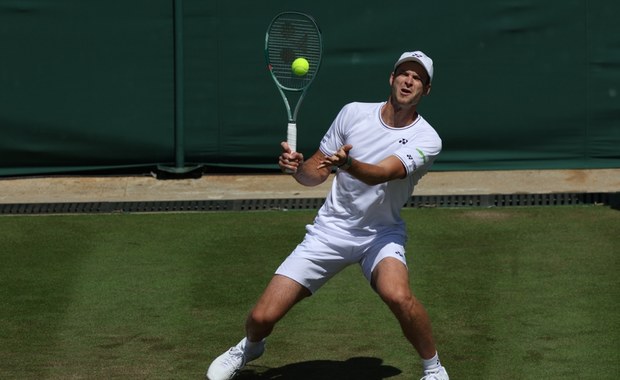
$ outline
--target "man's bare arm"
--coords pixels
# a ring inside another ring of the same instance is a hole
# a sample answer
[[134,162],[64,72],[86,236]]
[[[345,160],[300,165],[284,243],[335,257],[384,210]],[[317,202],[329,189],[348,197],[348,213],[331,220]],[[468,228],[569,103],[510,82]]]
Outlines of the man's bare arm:
[[323,157],[320,161],[318,168],[329,168],[332,166],[336,166],[352,175],[361,181],[369,185],[374,185],[390,181],[396,179],[402,179],[407,175],[405,167],[398,157],[392,155],[387,157],[377,164],[371,164],[356,160],[349,156],[349,152],[353,147],[350,145],[346,145],[341,148],[332,156]]
[[279,158],[279,165],[282,171],[289,173],[291,173],[297,182],[305,186],[315,186],[324,182],[329,176],[331,172],[331,167],[319,167],[322,159],[324,158],[324,154],[318,149],[309,159],[304,161],[303,155],[298,152],[292,152],[286,141],[281,144],[283,151]]

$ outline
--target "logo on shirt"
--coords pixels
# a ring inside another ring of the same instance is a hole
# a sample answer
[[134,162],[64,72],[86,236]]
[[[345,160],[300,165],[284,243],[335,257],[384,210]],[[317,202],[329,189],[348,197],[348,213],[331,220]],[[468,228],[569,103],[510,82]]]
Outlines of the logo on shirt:
[[408,143],[408,140],[404,138],[402,138],[398,141],[399,143],[404,145]]
[[417,171],[417,165],[415,161],[413,156],[411,154],[407,154],[406,156],[408,160],[410,160],[412,163],[414,172],[416,169]]
[[428,159],[424,152],[418,148],[415,149],[418,151],[418,152],[423,161],[423,163],[427,163]]

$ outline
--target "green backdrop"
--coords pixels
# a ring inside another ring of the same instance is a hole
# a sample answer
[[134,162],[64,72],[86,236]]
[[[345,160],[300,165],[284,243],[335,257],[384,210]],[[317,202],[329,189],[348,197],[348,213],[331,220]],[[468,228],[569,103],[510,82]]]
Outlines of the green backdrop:
[[322,29],[325,45],[323,66],[299,113],[299,150],[310,156],[341,106],[350,101],[383,101],[388,96],[388,77],[393,64],[403,50],[422,49],[436,61],[432,95],[422,101],[421,112],[443,137],[444,150],[434,168],[440,170],[591,168],[620,167],[620,23],[620,3],[616,0],[497,0],[413,2],[403,1],[308,2],[303,6],[291,1],[117,0],[95,1],[69,0],[0,0],[0,176],[95,170],[147,169],[161,165],[175,166],[199,164],[222,167],[275,169],[280,141],[285,138],[286,111],[265,67],[263,50],[265,29],[275,14],[286,9],[312,13]]

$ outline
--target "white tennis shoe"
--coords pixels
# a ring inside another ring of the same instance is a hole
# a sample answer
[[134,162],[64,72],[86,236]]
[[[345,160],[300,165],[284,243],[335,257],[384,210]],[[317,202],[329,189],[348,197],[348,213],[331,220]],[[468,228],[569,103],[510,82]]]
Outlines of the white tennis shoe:
[[228,380],[233,379],[240,370],[249,362],[258,358],[263,354],[265,347],[264,340],[254,349],[250,351],[245,349],[246,338],[243,338],[236,346],[232,347],[213,361],[209,367],[206,376],[208,380]]
[[432,370],[425,370],[424,372],[424,376],[419,380],[449,380],[449,376],[448,376],[447,372],[443,366],[441,366],[437,368]]

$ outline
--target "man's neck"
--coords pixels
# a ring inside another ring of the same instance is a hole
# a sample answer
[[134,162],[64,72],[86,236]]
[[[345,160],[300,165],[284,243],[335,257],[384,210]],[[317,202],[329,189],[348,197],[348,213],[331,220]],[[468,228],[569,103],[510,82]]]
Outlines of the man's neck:
[[381,111],[381,116],[384,123],[391,127],[396,128],[401,128],[411,124],[417,119],[418,115],[417,111],[417,107],[413,105],[409,107],[403,107],[397,104],[390,98],[383,107]]

